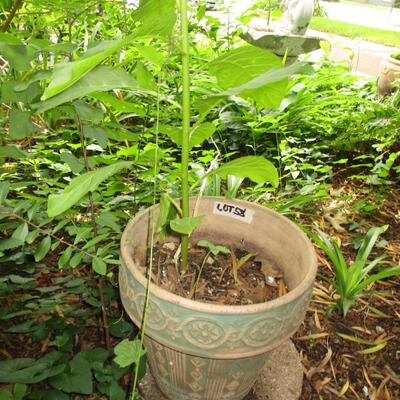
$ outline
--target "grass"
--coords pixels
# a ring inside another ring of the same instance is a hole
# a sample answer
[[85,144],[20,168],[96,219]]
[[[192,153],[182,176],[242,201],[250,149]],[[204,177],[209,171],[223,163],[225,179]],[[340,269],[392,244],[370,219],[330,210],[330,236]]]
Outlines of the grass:
[[358,25],[322,17],[313,17],[310,24],[310,28],[319,31],[332,33],[348,37],[353,39],[362,37],[365,40],[395,47],[400,47],[400,32]]

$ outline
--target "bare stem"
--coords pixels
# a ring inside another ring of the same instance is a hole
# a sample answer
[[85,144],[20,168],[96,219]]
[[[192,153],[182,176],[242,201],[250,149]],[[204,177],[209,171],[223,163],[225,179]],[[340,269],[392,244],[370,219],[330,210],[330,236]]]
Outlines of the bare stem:
[[[182,197],[182,210],[183,218],[189,218],[189,188],[188,179],[189,157],[189,143],[190,121],[190,86],[189,63],[190,59],[188,39],[189,41],[188,28],[187,5],[187,0],[180,0],[181,34],[182,62],[182,154],[181,158],[182,180],[182,187],[181,191]],[[182,235],[181,246],[181,267],[183,271],[187,271],[189,240],[188,235]]]
[[[102,316],[102,322],[104,333],[106,348],[109,349],[111,348],[111,341],[110,337],[108,319],[107,312],[104,295],[103,284],[103,277],[99,276],[97,279],[100,300],[101,304]],[[83,154],[86,172],[90,172],[90,168],[87,156],[86,146],[86,142],[84,134],[82,121],[77,116],[79,131],[81,146]],[[96,212],[92,193],[90,192],[88,197],[91,211],[90,214],[91,219],[91,223],[94,235],[97,236]]]
[[26,223],[27,224],[47,235],[59,242],[77,251],[82,253],[91,258],[95,257],[95,255],[87,252],[86,251],[81,249],[75,245],[70,243],[59,237],[53,234],[48,232],[48,230],[44,229],[28,220],[15,213],[11,212],[8,213],[6,208],[6,211],[9,217],[14,218]]

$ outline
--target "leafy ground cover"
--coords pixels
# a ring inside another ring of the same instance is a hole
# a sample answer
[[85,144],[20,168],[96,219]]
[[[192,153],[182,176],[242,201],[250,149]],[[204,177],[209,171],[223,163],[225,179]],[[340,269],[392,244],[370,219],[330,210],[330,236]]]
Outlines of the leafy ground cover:
[[[166,42],[158,38],[125,41],[101,42],[95,51],[96,41],[121,37],[133,27],[141,27],[136,14],[119,3],[102,1],[101,6],[83,8],[80,1],[71,1],[66,9],[61,2],[27,3],[9,24],[8,33],[0,36],[2,56],[1,91],[0,202],[0,399],[127,399],[132,382],[132,361],[136,361],[136,345],[126,341],[138,335],[121,307],[118,294],[119,239],[125,224],[137,212],[166,195],[177,198],[181,167],[176,144],[179,133],[181,83],[178,67],[180,58],[175,36]],[[400,92],[378,101],[374,81],[350,75],[347,69],[324,60],[305,74],[297,74],[292,79],[277,109],[235,96],[226,98],[212,110],[193,148],[189,179],[193,194],[198,194],[197,178],[216,168],[221,161],[256,155],[272,159],[280,174],[278,189],[231,175],[224,183],[215,174],[206,181],[203,194],[242,198],[276,209],[316,235],[315,226],[338,243],[347,266],[353,262],[369,228],[388,226],[374,244],[369,261],[385,256],[370,274],[398,266],[400,250],[399,180]],[[318,250],[319,270],[312,301],[305,320],[294,340],[302,358],[305,372],[303,399],[381,399],[400,398],[399,324],[400,318],[399,275],[368,284],[343,316],[334,267],[322,250]],[[202,6],[192,12],[190,26],[192,41],[191,91],[197,101],[218,90],[218,83],[207,69],[207,61],[241,44],[235,31],[228,34],[226,28]],[[81,69],[103,62],[68,88],[48,84],[52,74],[60,70],[60,61],[78,60]],[[98,91],[104,81],[118,85],[108,91]],[[11,1],[0,20],[4,25],[12,7]],[[140,378],[144,369],[144,357],[136,368]],[[281,90],[279,84],[268,90]]]
[[364,40],[378,43],[390,46],[399,47],[400,43],[399,32],[353,24],[324,17],[314,16],[311,21],[310,28],[319,31],[331,33],[351,38],[352,39],[361,38]]

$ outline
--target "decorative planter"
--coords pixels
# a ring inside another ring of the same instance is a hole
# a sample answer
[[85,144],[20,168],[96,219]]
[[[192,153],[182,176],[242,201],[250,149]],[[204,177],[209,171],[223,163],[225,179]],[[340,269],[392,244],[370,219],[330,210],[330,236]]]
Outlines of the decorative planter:
[[397,59],[389,56],[381,61],[379,73],[377,83],[379,96],[385,96],[391,93],[393,88],[393,84],[396,79],[400,79],[400,60]]
[[[195,243],[202,238],[218,244],[245,249],[258,254],[258,258],[282,271],[289,291],[286,295],[268,302],[243,306],[227,306],[197,302],[175,295],[156,286],[151,286],[145,342],[151,371],[161,391],[172,400],[240,400],[248,393],[267,359],[269,352],[289,338],[297,329],[304,317],[311,294],[317,267],[316,257],[312,244],[300,229],[286,218],[269,209],[243,201],[209,197],[201,200],[198,215],[206,216],[202,223],[191,236],[191,242]],[[121,297],[125,309],[136,325],[140,327],[145,299],[146,279],[144,275],[151,222],[151,217],[157,220],[159,207],[155,206],[137,215],[126,227],[121,240],[122,265],[119,276]],[[192,209],[196,199],[191,199]]]

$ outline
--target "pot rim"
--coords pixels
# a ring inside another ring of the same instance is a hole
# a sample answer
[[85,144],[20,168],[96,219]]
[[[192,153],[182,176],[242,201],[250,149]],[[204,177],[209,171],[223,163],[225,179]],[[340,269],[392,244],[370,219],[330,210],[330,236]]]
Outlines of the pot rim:
[[396,53],[393,53],[388,56],[387,60],[392,63],[396,65],[396,66],[400,66],[400,60],[396,58],[393,57],[393,55],[397,55],[400,54],[400,52]]
[[[200,312],[219,314],[245,314],[262,312],[267,309],[278,308],[294,301],[300,297],[312,287],[317,271],[317,258],[315,250],[311,241],[297,225],[287,218],[275,211],[254,203],[249,202],[245,200],[231,199],[228,201],[244,203],[256,208],[263,212],[272,214],[279,219],[285,224],[291,226],[302,238],[309,254],[310,264],[305,276],[301,282],[293,289],[283,296],[271,300],[266,302],[249,305],[225,305],[202,302],[185,298],[177,295],[151,283],[150,290],[157,297],[168,302],[173,303],[182,307]],[[126,266],[143,287],[147,288],[147,279],[137,267],[135,262],[129,251],[128,241],[126,237],[138,220],[158,206],[158,203],[137,213],[133,219],[128,224],[125,229],[121,238],[121,257]],[[228,200],[225,197],[203,196],[202,199]]]

